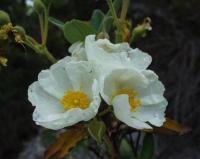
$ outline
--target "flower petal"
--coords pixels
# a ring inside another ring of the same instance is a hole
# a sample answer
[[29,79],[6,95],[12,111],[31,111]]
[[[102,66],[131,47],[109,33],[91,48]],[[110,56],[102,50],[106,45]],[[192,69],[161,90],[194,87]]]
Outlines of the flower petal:
[[75,43],[70,46],[70,47],[68,51],[72,54],[72,57],[76,57],[78,59],[76,60],[82,61],[86,61],[87,60],[86,55],[86,54],[83,42],[77,42]]
[[76,108],[74,109],[70,109],[70,110],[60,114],[54,114],[44,117],[46,118],[37,117],[41,115],[38,115],[39,111],[37,110],[34,111],[34,115],[36,123],[37,124],[50,129],[57,130],[66,127],[71,126],[81,121],[87,121],[91,119],[97,114],[100,104],[101,100],[99,94],[99,87],[97,81],[94,81],[92,88],[93,92],[93,99],[88,108],[83,110],[83,109]]
[[132,68],[142,70],[147,68],[150,64],[152,60],[151,56],[146,53],[145,53],[138,49],[132,49],[128,43],[112,44],[109,40],[105,39],[100,39],[96,41],[94,35],[89,35],[88,37],[87,35],[85,42],[85,46],[87,58],[90,61],[94,61],[99,64],[100,64],[105,73],[113,69],[120,68]]
[[132,116],[144,122],[150,122],[151,124],[159,127],[162,126],[166,119],[165,118],[165,112],[167,104],[168,104],[166,100],[163,100],[161,103],[153,105],[143,106],[138,107],[136,111],[134,112],[132,112]]
[[145,69],[150,65],[152,61],[152,57],[148,54],[144,52],[143,52],[137,48],[135,49],[131,49],[133,50],[129,51],[129,56],[131,60],[131,64],[134,65],[132,66],[138,69],[144,70]]
[[123,59],[127,56],[124,54],[115,54],[106,52],[103,48],[99,47],[98,46],[95,40],[95,36],[93,35],[89,35],[91,36],[87,36],[86,39],[85,43],[86,53],[88,61],[93,61],[99,65],[103,71],[101,72],[108,72],[110,70],[115,69],[113,68],[118,67],[118,69],[121,65],[120,63],[121,59]]
[[69,62],[77,61],[75,59],[70,57],[66,57],[58,62],[56,64],[52,65],[50,69],[44,70],[39,73],[38,78],[39,83],[43,89],[49,93],[50,94],[59,99],[63,97],[64,93],[68,90],[72,88],[72,84],[70,82],[69,77],[65,69],[66,62],[67,63],[71,63]]
[[102,96],[107,103],[110,104],[113,97],[113,95],[115,95],[118,90],[125,88],[137,90],[142,90],[146,88],[148,83],[147,78],[146,80],[145,76],[136,70],[132,69],[118,69],[114,70],[103,79],[101,79],[105,81],[104,82],[100,82],[104,84],[103,89],[102,93],[101,91]]
[[130,107],[128,100],[128,95],[118,95],[120,96],[116,96],[113,100],[113,104],[115,116],[121,121],[128,125],[128,126],[138,129],[151,129],[152,127],[146,123],[133,117],[132,118]]
[[92,95],[92,87],[91,87],[94,81],[96,73],[95,72],[94,68],[94,64],[90,62],[85,61],[81,61],[79,62],[71,63],[66,65],[65,69],[68,75],[73,87],[73,90],[80,90],[87,93],[90,97],[91,99]]
[[34,82],[33,84],[29,86],[28,93],[28,98],[30,102],[31,102],[34,107],[35,105],[37,110],[41,116],[47,116],[53,114],[62,113],[64,110],[62,106],[60,105],[59,100],[49,94],[43,90],[41,86],[40,86],[38,82]]
[[142,105],[150,105],[159,103],[163,101],[164,100],[165,100],[164,96],[163,96],[165,89],[163,85],[158,79],[158,77],[153,71],[149,70],[144,70],[146,71],[142,71],[142,74],[146,77],[149,82],[148,86],[146,87],[148,88],[142,88],[137,90],[139,94],[139,98],[141,99]]
[[[111,43],[108,39],[98,39],[96,42],[96,46],[102,50],[102,52],[106,53],[105,54],[109,53],[112,54],[121,53],[125,53],[132,50],[133,49],[131,49],[129,44],[124,42],[124,43],[115,44]],[[93,35],[90,40],[94,42],[95,40],[95,36]]]

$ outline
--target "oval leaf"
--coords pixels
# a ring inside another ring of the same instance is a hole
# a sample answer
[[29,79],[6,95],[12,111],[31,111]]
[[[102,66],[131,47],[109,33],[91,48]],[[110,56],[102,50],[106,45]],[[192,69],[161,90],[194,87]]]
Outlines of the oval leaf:
[[143,146],[140,154],[139,159],[152,159],[154,154],[154,150],[155,148],[153,136],[151,133],[146,133],[146,134],[143,140]]
[[88,126],[88,131],[92,138],[98,142],[96,143],[102,143],[102,141],[106,131],[106,127],[104,123],[105,122],[99,121],[96,119],[95,119],[91,121]]
[[49,20],[52,24],[56,26],[63,31],[64,25],[65,24],[61,21],[52,17],[49,17]]
[[86,36],[92,34],[96,34],[96,31],[95,30],[89,23],[74,19],[70,21],[65,23],[64,26],[64,35],[67,40],[71,43],[74,43],[78,41],[84,41]]
[[91,20],[90,22],[91,24],[95,29],[97,31],[99,31],[100,26],[103,20],[105,15],[104,14],[102,11],[97,9],[96,11],[95,9],[92,15]]

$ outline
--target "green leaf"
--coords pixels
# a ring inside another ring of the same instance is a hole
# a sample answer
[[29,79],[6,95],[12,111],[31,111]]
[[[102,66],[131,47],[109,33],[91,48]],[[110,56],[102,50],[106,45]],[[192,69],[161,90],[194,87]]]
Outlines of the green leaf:
[[61,21],[55,18],[51,17],[49,17],[49,22],[50,22],[54,25],[58,27],[59,29],[63,31],[64,27],[64,23]]
[[101,24],[103,20],[105,15],[104,14],[101,10],[97,9],[98,10],[94,10],[94,11],[91,18],[91,22],[90,22],[93,27],[94,27],[96,31],[99,31],[100,25]]
[[132,149],[130,145],[126,139],[123,139],[121,142],[120,146],[120,150],[119,148],[120,152],[121,158],[126,159],[133,159],[134,157]]
[[[124,0],[115,0],[113,3],[113,5],[117,14],[118,10],[119,11],[122,5],[122,1]],[[107,14],[107,16],[110,16],[111,15],[111,11],[109,10]]]
[[143,146],[140,154],[139,159],[152,159],[154,154],[155,145],[154,144],[153,134],[149,133],[146,133],[146,134],[143,140]]
[[105,32],[109,32],[113,24],[114,19],[113,18],[112,16],[109,16],[105,18],[103,24],[103,29]]
[[[104,17],[104,18],[101,23],[99,27],[98,33],[99,32],[100,32],[104,29],[105,32],[106,30],[107,34],[110,30],[113,23],[113,17],[111,15],[111,11],[109,10],[105,16]],[[122,5],[122,0],[115,0],[113,3],[113,5],[117,14],[118,10],[119,11]]]
[[96,34],[96,31],[95,30],[89,23],[75,19],[65,23],[64,26],[64,35],[67,40],[71,43],[74,43],[78,41],[84,41],[86,36],[92,34]]
[[96,120],[98,119],[94,119],[89,123],[88,127],[88,131],[92,138],[98,142],[96,143],[100,143],[101,144],[103,140],[103,138],[105,134],[106,130],[106,126],[105,126],[104,122],[100,121]]
[[35,13],[36,11],[38,15],[39,13],[39,15],[43,13],[44,13],[45,9],[45,7],[44,3],[40,0],[34,0],[33,7],[35,11]]

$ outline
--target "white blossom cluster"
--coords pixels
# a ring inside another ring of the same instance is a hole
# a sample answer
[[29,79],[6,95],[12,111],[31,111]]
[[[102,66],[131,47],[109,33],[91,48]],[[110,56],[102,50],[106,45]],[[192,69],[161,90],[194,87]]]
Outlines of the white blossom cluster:
[[167,102],[163,95],[165,90],[163,84],[158,80],[158,76],[151,70],[147,69],[152,60],[151,56],[138,49],[132,49],[128,43],[112,44],[108,39],[95,39],[95,35],[88,35],[84,42],[78,42],[72,45],[69,49],[71,55],[64,58],[53,65],[49,69],[41,71],[38,76],[38,80],[31,85],[28,90],[28,98],[29,100],[35,108],[33,115],[33,119],[37,124],[47,128],[57,130],[69,126],[71,126],[81,121],[88,121],[96,116],[102,100],[104,100],[108,105],[113,106],[113,111],[116,118],[131,127],[138,129],[151,129],[153,125],[158,127],[162,126],[165,120],[165,111],[167,104]]

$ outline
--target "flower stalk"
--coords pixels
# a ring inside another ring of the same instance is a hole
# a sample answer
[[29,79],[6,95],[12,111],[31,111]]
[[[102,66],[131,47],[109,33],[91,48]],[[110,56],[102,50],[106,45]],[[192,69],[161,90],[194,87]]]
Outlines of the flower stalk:
[[126,20],[126,16],[127,14],[130,1],[131,0],[123,0],[123,2],[121,14],[120,18],[122,21]]
[[117,29],[115,33],[115,39],[116,43],[124,41],[123,40],[122,36],[123,38],[122,29],[118,16],[117,18],[117,16],[114,6],[112,0],[107,0],[107,2],[111,12],[111,16],[112,15],[114,19],[114,23]]
[[49,11],[49,7],[47,8],[45,8],[44,15],[44,27],[42,35],[43,39],[42,37],[42,45],[45,46],[47,42],[48,32],[48,23]]
[[48,50],[46,46],[43,46],[36,41],[31,37],[27,35],[26,36],[24,42],[24,44],[31,48],[37,53],[44,56],[45,57],[51,62],[54,63],[57,61],[53,56]]

